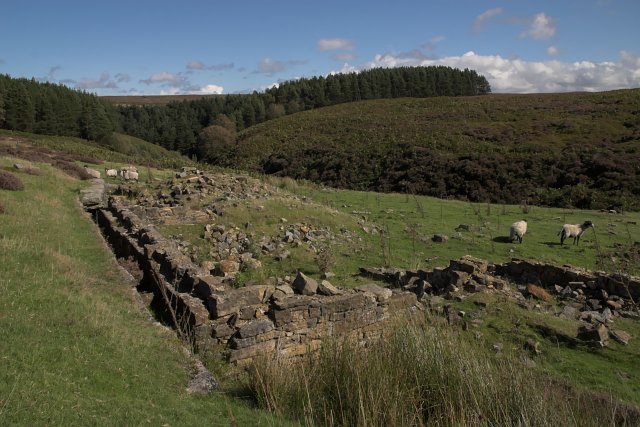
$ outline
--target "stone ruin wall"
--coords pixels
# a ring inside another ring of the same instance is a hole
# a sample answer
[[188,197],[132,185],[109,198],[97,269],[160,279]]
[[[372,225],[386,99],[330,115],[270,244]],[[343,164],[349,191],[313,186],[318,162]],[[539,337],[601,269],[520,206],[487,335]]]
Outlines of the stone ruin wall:
[[241,365],[249,363],[258,355],[275,354],[284,358],[299,356],[319,348],[323,340],[335,336],[345,336],[363,345],[380,337],[391,324],[393,318],[410,313],[418,303],[415,293],[370,285],[364,290],[337,290],[335,295],[296,295],[290,285],[279,286],[275,283],[233,288],[224,285],[221,278],[209,274],[197,266],[151,225],[145,224],[130,209],[115,198],[111,198],[108,207],[94,210],[95,219],[118,258],[132,259],[137,263],[143,275],[141,283],[158,291],[167,305],[173,307],[178,325],[187,330],[196,347],[219,348],[226,354],[230,362]]
[[177,323],[188,329],[196,347],[212,347],[222,350],[230,362],[240,365],[248,364],[258,355],[271,354],[285,358],[299,356],[318,349],[328,337],[345,336],[362,345],[378,338],[393,325],[392,319],[411,313],[422,307],[419,301],[425,293],[452,296],[462,293],[507,288],[508,282],[535,284],[571,298],[581,303],[613,308],[616,316],[636,310],[635,301],[640,300],[640,277],[589,271],[569,266],[556,266],[533,261],[516,259],[503,264],[493,264],[468,256],[452,261],[448,267],[429,270],[398,270],[363,268],[360,274],[390,284],[393,290],[370,284],[355,290],[338,289],[330,295],[297,295],[289,284],[270,283],[239,288],[231,288],[223,283],[222,278],[210,274],[194,264],[169,239],[165,239],[152,225],[146,224],[128,207],[115,198],[110,198],[108,207],[93,209],[96,220],[119,258],[133,258],[143,273],[142,283],[158,291],[167,304],[175,309]]

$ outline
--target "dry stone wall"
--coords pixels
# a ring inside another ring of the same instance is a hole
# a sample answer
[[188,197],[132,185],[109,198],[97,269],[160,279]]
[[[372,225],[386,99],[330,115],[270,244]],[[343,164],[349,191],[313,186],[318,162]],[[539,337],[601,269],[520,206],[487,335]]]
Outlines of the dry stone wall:
[[[117,256],[135,261],[143,274],[141,282],[146,288],[152,288],[170,312],[177,326],[196,346],[217,348],[224,352],[230,361],[237,364],[247,364],[259,355],[270,354],[285,358],[299,356],[318,349],[328,337],[342,336],[364,345],[380,337],[390,326],[393,318],[411,313],[417,307],[416,293],[400,290],[391,290],[372,284],[353,290],[339,289],[328,283],[317,284],[313,293],[307,289],[310,279],[300,273],[293,284],[272,282],[232,289],[221,277],[212,275],[197,266],[175,246],[174,242],[163,237],[152,225],[144,223],[119,197],[111,197],[106,208],[96,210],[94,216]],[[303,283],[297,293],[293,285],[297,282]]]

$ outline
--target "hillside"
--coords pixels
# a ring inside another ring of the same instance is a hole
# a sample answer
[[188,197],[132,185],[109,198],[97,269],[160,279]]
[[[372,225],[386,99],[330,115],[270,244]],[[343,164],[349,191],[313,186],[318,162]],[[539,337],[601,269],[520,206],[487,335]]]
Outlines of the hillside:
[[[136,139],[120,138],[133,146],[128,156],[82,140],[1,132],[0,141],[0,223],[0,291],[0,335],[7,344],[0,351],[6,367],[0,371],[0,424],[19,425],[63,424],[174,425],[330,425],[336,418],[349,425],[479,424],[468,420],[484,420],[493,425],[529,424],[554,425],[635,425],[640,418],[637,356],[640,350],[637,302],[640,280],[619,273],[638,273],[638,214],[552,209],[526,206],[478,204],[416,196],[332,190],[272,177],[266,180],[187,167],[177,172],[144,167],[149,157],[158,154]],[[128,183],[116,177],[105,178],[111,197],[110,208],[82,213],[77,198],[87,184],[57,170],[62,159],[80,169],[86,163],[99,170],[136,163],[141,171],[140,182]],[[192,313],[197,344],[191,347],[219,381],[219,389],[205,397],[186,392],[196,362],[182,351],[174,335],[150,320],[142,302],[151,305],[158,321],[173,326],[178,337],[189,332]],[[344,346],[323,333],[352,330],[368,340],[387,317],[369,317],[398,310],[411,303],[416,316],[376,346]],[[562,222],[580,222],[589,217],[596,225],[577,245],[560,245],[556,233]],[[174,324],[165,315],[173,308],[162,305],[164,285],[178,289],[176,296],[192,310]],[[510,222],[525,217],[531,224],[523,243],[510,243],[506,236]],[[296,283],[298,271],[322,285],[322,292],[302,295]],[[538,283],[530,274],[516,274],[519,268],[542,268],[540,293],[517,279]],[[232,363],[256,356],[255,370],[239,371]],[[426,274],[422,293],[408,274]],[[507,261],[511,267],[496,267],[464,253],[495,262]],[[589,273],[562,263],[617,273]],[[100,238],[92,219],[99,222],[110,247]],[[324,339],[319,355],[301,356],[319,344]],[[466,268],[474,258],[473,276],[451,267]],[[286,355],[300,357],[301,364],[291,364]],[[591,335],[597,324],[602,331],[595,341]],[[8,186],[12,175],[24,186]],[[112,219],[109,228],[97,218]],[[160,260],[142,264],[144,256]],[[576,288],[560,286],[569,280]],[[162,273],[149,270],[163,265]],[[508,260],[514,256],[532,261]]]
[[349,103],[299,113],[263,123],[241,132],[231,162],[234,166],[260,172],[307,179],[336,187],[365,190],[405,192],[489,202],[543,204],[562,207],[639,209],[640,182],[638,178],[640,159],[640,89],[596,93],[539,94],[525,95],[488,95],[480,97],[454,97],[386,99]]

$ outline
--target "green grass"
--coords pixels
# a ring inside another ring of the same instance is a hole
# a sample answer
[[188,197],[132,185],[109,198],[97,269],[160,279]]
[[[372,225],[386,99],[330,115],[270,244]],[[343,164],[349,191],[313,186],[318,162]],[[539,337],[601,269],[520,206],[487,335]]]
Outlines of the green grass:
[[[467,340],[476,341],[479,345],[489,351],[495,343],[501,343],[510,351],[522,351],[525,342],[530,339],[540,342],[541,355],[528,354],[537,364],[536,370],[542,374],[549,374],[573,384],[580,390],[611,395],[633,404],[640,405],[640,365],[636,362],[640,351],[640,322],[618,317],[610,327],[614,329],[620,329],[630,333],[634,338],[625,346],[611,339],[605,348],[595,349],[585,345],[573,346],[543,332],[541,326],[546,330],[571,337],[575,337],[581,322],[555,316],[553,307],[557,307],[556,302],[551,302],[550,313],[535,308],[530,310],[509,302],[501,295],[480,293],[471,295],[462,302],[453,302],[455,309],[464,311],[467,320],[480,319],[482,323],[463,333]],[[476,332],[482,333],[482,338],[479,342],[475,337]],[[480,301],[486,304],[486,308],[482,308],[475,303]],[[547,304],[534,300],[542,306],[547,308]]]
[[[20,174],[26,189],[18,192],[0,191],[0,198],[6,209],[0,217],[0,343],[0,425],[230,425],[235,421],[239,425],[281,425],[287,422],[272,417],[231,396],[238,393],[233,381],[221,377],[222,390],[207,397],[188,395],[185,390],[189,378],[187,361],[173,333],[148,321],[147,316],[134,300],[130,285],[116,267],[112,255],[101,239],[91,219],[83,213],[77,201],[79,188],[84,183],[72,179],[47,165],[38,164],[45,174],[38,176]],[[0,167],[10,166],[16,159],[0,157]]]
[[[515,257],[532,259],[559,265],[569,264],[589,269],[616,271],[628,268],[604,255],[614,250],[614,244],[631,245],[640,240],[640,213],[609,214],[597,211],[572,210],[531,206],[480,204],[418,196],[326,189],[308,186],[298,186],[291,189],[298,194],[310,197],[320,203],[344,213],[357,212],[358,217],[365,211],[367,220],[386,230],[390,248],[390,266],[405,268],[429,268],[448,265],[449,260],[468,254],[494,262],[503,262]],[[584,233],[578,246],[573,246],[569,239],[561,247],[558,233],[564,223],[581,223],[588,219],[592,220],[597,226]],[[358,254],[353,257],[362,264],[379,266],[384,264],[379,236],[363,234],[363,238],[374,253]],[[508,242],[509,228],[512,223],[521,219],[528,219],[528,229],[522,244]],[[435,234],[444,234],[450,238],[446,243],[434,243],[429,238]],[[460,224],[471,225],[471,231],[455,231]],[[640,265],[635,265],[628,269],[633,274],[640,273]]]

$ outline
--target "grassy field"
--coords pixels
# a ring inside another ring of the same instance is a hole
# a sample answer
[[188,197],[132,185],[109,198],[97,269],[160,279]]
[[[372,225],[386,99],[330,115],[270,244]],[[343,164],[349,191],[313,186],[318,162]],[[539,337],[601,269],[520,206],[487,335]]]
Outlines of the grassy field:
[[[208,397],[188,395],[185,390],[189,377],[190,364],[173,333],[149,321],[148,316],[136,302],[128,279],[119,271],[109,250],[104,244],[92,221],[82,210],[77,202],[79,189],[83,184],[48,165],[34,164],[44,172],[39,176],[18,173],[26,188],[22,191],[0,190],[0,199],[5,211],[0,217],[0,343],[0,425],[283,425],[285,420],[273,418],[235,396],[242,393],[233,378],[220,378],[222,389]],[[23,160],[0,157],[0,167],[8,168],[15,162],[31,165]]]
[[[386,231],[390,255],[386,263],[393,266],[408,268],[425,268],[447,265],[449,260],[468,254],[495,262],[502,262],[514,257],[527,258],[561,265],[570,264],[593,270],[622,271],[628,270],[636,274],[640,272],[638,265],[624,263],[624,257],[606,256],[616,250],[616,246],[629,247],[640,241],[640,213],[634,212],[614,214],[597,211],[574,210],[528,206],[472,203],[418,196],[395,194],[385,194],[295,186],[293,191],[344,213],[355,213],[378,225]],[[561,247],[558,233],[564,223],[581,223],[588,219],[592,220],[596,227],[585,232],[578,246],[573,246],[569,239]],[[528,230],[522,244],[508,242],[510,224],[521,219],[528,220]],[[442,234],[450,237],[446,243],[434,243],[430,238],[436,234]],[[380,252],[378,259],[361,259],[372,264],[385,264]],[[368,235],[369,244],[379,246],[380,237]],[[465,231],[458,227],[462,224],[468,225],[471,231]]]

